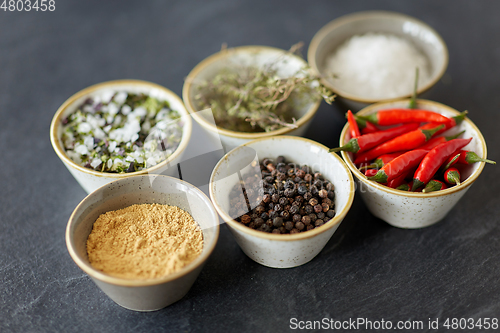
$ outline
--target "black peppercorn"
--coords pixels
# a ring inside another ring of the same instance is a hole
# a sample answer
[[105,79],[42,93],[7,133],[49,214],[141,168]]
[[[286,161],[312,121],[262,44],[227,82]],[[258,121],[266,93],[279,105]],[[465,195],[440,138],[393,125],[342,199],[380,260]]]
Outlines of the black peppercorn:
[[312,198],[309,200],[309,204],[312,206],[316,206],[318,204],[318,200],[316,198]]
[[266,166],[267,169],[272,172],[276,170],[276,169],[275,165],[271,162],[272,163],[268,163]]
[[265,207],[261,205],[260,205],[255,208],[255,212],[260,215],[261,214],[265,211]]
[[328,212],[330,208],[328,204],[324,203],[321,204],[322,210],[324,213]]
[[270,176],[266,176],[268,177],[265,177],[264,181],[269,184],[273,184],[274,182],[274,177]]
[[266,224],[264,224],[258,229],[261,231],[266,232],[270,232],[271,228]]
[[287,231],[285,227],[283,226],[279,228],[281,234],[285,234]]
[[300,178],[304,178],[305,174],[306,174],[305,171],[301,169],[297,169],[295,172],[296,176],[298,176]]
[[319,213],[323,211],[322,206],[318,204],[319,205],[315,205],[314,207],[314,211],[315,213]]
[[304,195],[307,191],[307,187],[303,185],[299,185],[298,189],[297,190],[298,194],[300,195]]
[[293,205],[289,208],[291,209],[289,210],[292,215],[295,214],[297,214],[299,211],[299,206],[297,205]]
[[260,218],[256,218],[258,219],[255,219],[253,223],[254,223],[256,228],[260,227],[263,223],[264,225],[264,219]]
[[274,234],[280,234],[280,230],[278,229],[273,229],[272,232]]
[[260,217],[264,220],[266,220],[270,217],[269,216],[267,212],[263,212],[265,213],[262,213]]
[[313,206],[312,206],[308,204],[308,205],[305,206],[304,209],[306,213],[306,214],[310,214],[313,213],[314,209]]
[[298,214],[294,214],[292,218],[292,221],[295,223],[301,220],[302,218],[302,216]]
[[312,213],[308,215],[312,222],[314,222],[317,218],[316,214]]
[[269,213],[269,219],[273,219],[278,216],[278,212],[277,212],[273,210]]
[[329,206],[333,203],[332,202],[329,198],[324,198],[322,201],[322,203],[328,204]]
[[310,191],[312,195],[313,196],[317,196],[319,191],[318,188],[314,185],[310,187]]
[[279,199],[279,195],[276,193],[272,195],[272,202],[277,203]]
[[317,179],[322,180],[323,178],[322,174],[318,172],[314,173],[314,178]]
[[293,197],[295,194],[295,190],[290,188],[286,189],[284,192],[285,196],[289,197]]
[[281,204],[283,206],[287,204],[288,202],[287,198],[283,197],[282,197],[278,200],[279,204]]
[[293,229],[294,225],[294,223],[290,221],[287,221],[285,224],[285,228],[289,231]]
[[286,180],[286,175],[284,173],[280,172],[279,172],[276,177],[278,181],[282,181]]
[[313,229],[316,227],[312,224],[311,224],[306,227],[306,231],[308,231]]
[[328,194],[328,198],[332,200],[335,198],[335,192],[333,191],[329,191]]
[[251,218],[250,216],[245,214],[246,215],[241,216],[241,221],[243,224],[247,224],[251,222]]
[[284,185],[284,188],[287,189],[294,189],[295,185],[295,183],[293,181],[289,180],[287,180]]
[[300,222],[296,222],[298,223],[295,223],[295,228],[299,230],[300,231],[302,231],[305,227],[304,223]]
[[291,230],[290,229],[290,234],[295,234],[300,232],[298,229],[294,228]]
[[324,219],[325,215],[323,212],[320,212],[316,214],[318,219]]
[[299,204],[303,202],[304,200],[304,198],[300,195],[295,197],[295,201],[299,203]]
[[263,197],[262,201],[265,203],[269,203],[271,200],[271,195],[267,194],[266,193]]
[[303,178],[305,182],[310,183],[312,181],[313,177],[311,174],[307,173],[308,174],[305,174],[304,178]]
[[281,212],[280,215],[283,219],[288,220],[290,216],[290,213],[287,211],[285,210]]
[[276,205],[272,202],[269,202],[271,203],[268,203],[268,207],[271,211],[274,207]]
[[325,199],[323,198],[327,198],[328,194],[328,191],[324,189],[321,189],[318,193],[319,197]]
[[311,172],[311,170],[309,166],[305,165],[301,168],[305,173],[310,174]]
[[278,228],[283,225],[283,219],[281,217],[277,217],[273,219],[273,223],[274,227]]
[[318,227],[324,224],[324,221],[321,219],[317,219],[315,222],[315,226]]
[[326,214],[327,217],[332,218],[336,215],[336,214],[335,210],[328,210],[328,212]]
[[277,157],[276,160],[277,163],[285,163],[285,157],[280,155],[280,156]]
[[292,168],[290,168],[289,170],[288,168],[287,175],[290,177],[294,176],[295,172],[296,171]]
[[268,158],[264,158],[262,161],[262,163],[264,166],[268,166],[266,165],[272,162],[272,160]]
[[309,225],[311,222],[311,220],[309,216],[307,214],[306,216],[302,216],[301,221],[304,225]]
[[279,204],[276,204],[274,207],[274,211],[281,212],[279,211],[283,210],[283,206]]
[[311,192],[307,191],[309,192],[306,192],[303,196],[305,201],[308,201],[313,197]]

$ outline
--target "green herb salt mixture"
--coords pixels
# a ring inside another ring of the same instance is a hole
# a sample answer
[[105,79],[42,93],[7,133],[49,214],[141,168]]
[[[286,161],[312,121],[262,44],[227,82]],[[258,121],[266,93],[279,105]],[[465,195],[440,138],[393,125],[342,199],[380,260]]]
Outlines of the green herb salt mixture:
[[120,91],[102,93],[86,100],[78,107],[76,111],[63,120],[63,131],[61,139],[67,154],[74,162],[80,165],[100,172],[123,173],[137,171],[154,166],[168,158],[177,148],[181,140],[183,128],[183,123],[178,112],[171,109],[168,102],[157,99],[144,94],[136,94]]

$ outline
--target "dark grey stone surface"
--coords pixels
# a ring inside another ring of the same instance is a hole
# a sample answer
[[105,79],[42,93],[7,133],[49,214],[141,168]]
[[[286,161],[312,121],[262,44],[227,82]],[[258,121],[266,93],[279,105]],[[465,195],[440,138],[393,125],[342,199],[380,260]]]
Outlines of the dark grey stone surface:
[[[365,318],[372,320],[422,320],[427,328],[428,319],[500,317],[500,235],[499,168],[487,165],[475,184],[450,214],[438,224],[421,230],[404,230],[392,227],[371,215],[358,196],[338,231],[320,254],[311,262],[301,267],[286,270],[270,269],[253,262],[242,253],[224,225],[216,249],[189,293],[183,300],[163,310],[151,313],[137,313],[122,308],[109,300],[72,261],[66,249],[64,237],[65,227],[70,214],[85,194],[54,153],[49,140],[49,125],[55,111],[70,95],[87,86],[106,80],[126,78],[143,79],[164,85],[180,95],[184,78],[199,61],[218,50],[224,41],[230,46],[258,44],[287,48],[299,41],[309,43],[315,32],[332,19],[355,11],[381,9],[406,13],[427,22],[441,34],[449,47],[450,61],[446,75],[429,94],[429,98],[469,112],[470,117],[481,130],[489,146],[489,158],[500,161],[499,113],[500,39],[499,2],[493,1],[223,1],[57,1],[55,12],[0,12],[0,154],[2,163],[0,209],[0,332],[139,332],[186,331],[284,331],[289,329],[290,317],[306,320]],[[322,104],[307,136],[329,146],[336,146],[344,118],[338,107]]]

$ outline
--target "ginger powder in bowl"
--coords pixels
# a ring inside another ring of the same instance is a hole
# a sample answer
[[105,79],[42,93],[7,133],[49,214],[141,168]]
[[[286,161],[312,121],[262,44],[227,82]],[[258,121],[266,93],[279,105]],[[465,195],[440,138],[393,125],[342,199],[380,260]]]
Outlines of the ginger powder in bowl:
[[201,254],[203,247],[203,235],[201,229],[189,213],[175,206],[155,204],[141,204],[127,207],[123,209],[108,212],[99,216],[87,240],[87,251],[90,263],[95,268],[107,274],[117,277],[129,279],[153,279],[160,278],[178,271],[190,263]]

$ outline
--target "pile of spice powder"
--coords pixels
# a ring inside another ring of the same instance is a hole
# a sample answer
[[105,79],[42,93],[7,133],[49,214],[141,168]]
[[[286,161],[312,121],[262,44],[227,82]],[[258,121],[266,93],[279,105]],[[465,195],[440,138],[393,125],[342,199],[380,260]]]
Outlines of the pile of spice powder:
[[203,247],[203,235],[200,228],[189,213],[175,206],[155,204],[140,204],[103,214],[96,220],[87,241],[87,251],[90,263],[95,268],[109,275],[129,279],[150,279],[159,278],[178,271],[190,263],[201,254]]
[[234,186],[230,194],[231,216],[238,216],[235,220],[255,230],[280,234],[293,234],[308,231],[321,226],[331,220],[336,215],[335,208],[335,198],[334,185],[319,173],[314,171],[307,165],[299,166],[293,163],[288,163],[282,155],[274,161],[268,158],[263,159],[260,164],[261,175],[247,175],[244,179]]
[[333,81],[338,88],[353,95],[364,98],[377,99],[393,98],[411,94],[414,88],[416,68],[420,69],[418,87],[426,84],[430,79],[430,65],[428,59],[408,40],[397,36],[377,33],[368,33],[366,34],[353,36],[337,48],[335,52],[326,58],[326,71],[334,76]]
[[109,91],[85,100],[74,113],[62,120],[63,126],[62,141],[66,154],[76,163],[87,168],[102,172],[121,173],[138,171],[154,166],[166,159],[177,149],[182,137],[183,123],[177,111],[171,109],[167,101],[162,101],[144,94],[133,94],[122,91],[116,92]]

